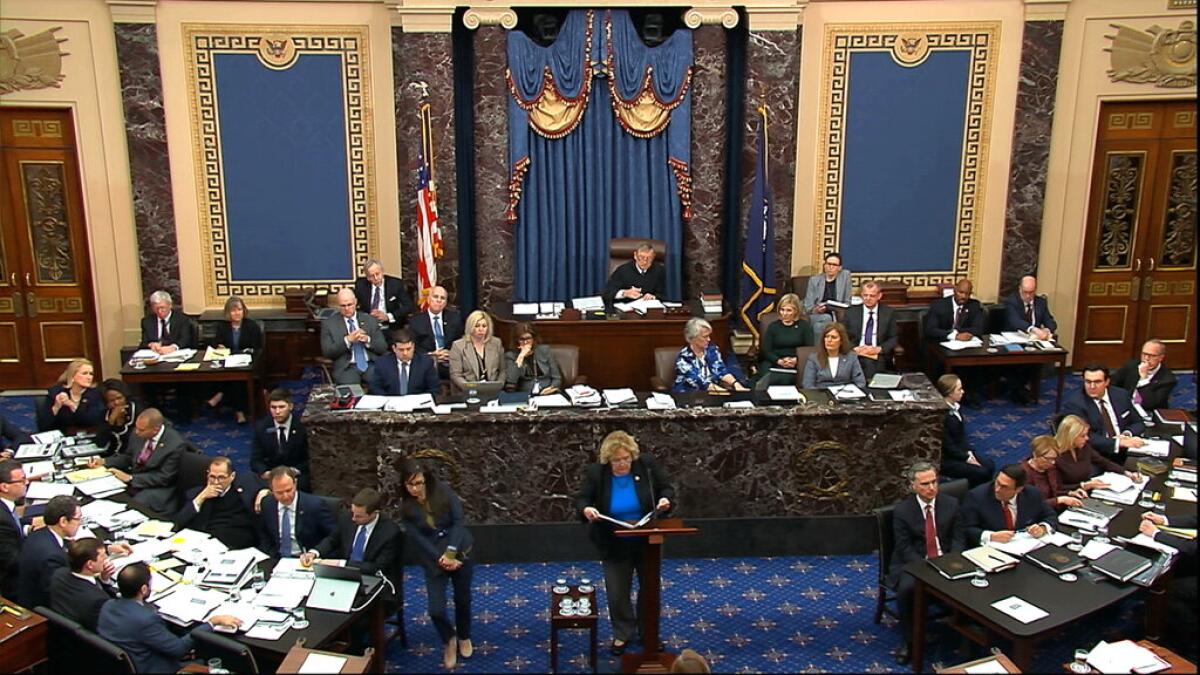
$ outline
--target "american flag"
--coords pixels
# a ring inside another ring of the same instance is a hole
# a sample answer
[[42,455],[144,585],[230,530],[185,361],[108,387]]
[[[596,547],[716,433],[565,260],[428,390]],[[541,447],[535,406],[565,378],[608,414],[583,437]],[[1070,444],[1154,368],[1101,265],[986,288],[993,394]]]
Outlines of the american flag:
[[418,253],[417,260],[418,294],[421,309],[426,309],[429,291],[437,284],[437,272],[436,261],[443,256],[443,245],[437,209],[436,185],[429,159],[432,154],[432,134],[429,103],[421,106],[422,146],[419,156],[417,172],[417,235]]

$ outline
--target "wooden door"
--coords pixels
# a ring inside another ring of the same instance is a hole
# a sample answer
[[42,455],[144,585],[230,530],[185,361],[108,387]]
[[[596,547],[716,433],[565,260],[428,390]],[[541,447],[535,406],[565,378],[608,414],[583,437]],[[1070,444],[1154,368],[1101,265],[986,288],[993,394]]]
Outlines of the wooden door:
[[1074,364],[1097,362],[1114,367],[1139,354],[1142,342],[1153,337],[1168,343],[1168,368],[1193,368],[1195,361],[1196,182],[1195,101],[1106,103],[1101,110],[1080,288]]
[[87,238],[71,114],[67,110],[0,108],[0,273],[0,385],[4,388],[43,388],[55,382],[71,359],[87,358],[95,362],[99,380],[98,344]]

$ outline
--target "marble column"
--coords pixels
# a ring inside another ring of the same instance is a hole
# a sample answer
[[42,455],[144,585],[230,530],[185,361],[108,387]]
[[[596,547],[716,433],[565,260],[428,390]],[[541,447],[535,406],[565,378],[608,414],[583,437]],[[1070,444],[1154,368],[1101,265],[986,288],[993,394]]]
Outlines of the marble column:
[[694,61],[691,89],[692,102],[691,139],[691,171],[693,179],[693,217],[683,230],[683,289],[685,298],[696,298],[702,291],[720,289],[722,253],[721,249],[722,211],[724,204],[724,158],[728,148],[717,139],[725,139],[726,121],[727,40],[725,29],[720,26],[705,25],[693,31]]
[[739,247],[745,240],[744,222],[756,167],[758,124],[756,120],[758,104],[764,103],[768,111],[769,142],[767,163],[774,208],[774,272],[781,294],[787,292],[791,269],[794,209],[797,106],[800,71],[801,36],[799,30],[750,32],[747,46],[747,75],[745,109],[746,130],[742,159],[741,213],[743,222],[738,223]]
[[458,274],[458,246],[453,66],[452,61],[452,39],[450,33],[407,33],[395,26],[392,31],[394,87],[401,238],[401,257],[404,279],[416,281],[417,275],[416,169],[421,148],[420,106],[423,100],[430,104],[434,152],[431,162],[437,189],[437,206],[442,235],[444,255],[437,264],[438,283],[447,289],[452,305],[456,302]]
[[140,268],[144,297],[156,289],[164,289],[171,293],[177,305],[182,302],[170,172],[155,24],[114,24],[129,157]]
[[474,31],[475,157],[476,207],[475,237],[477,256],[478,300],[481,307],[488,308],[498,302],[511,300],[515,277],[514,225],[507,222],[504,215],[508,202],[507,100],[509,95],[505,76],[507,31],[499,26],[482,26]]
[[1014,127],[1000,278],[1000,294],[1005,295],[1015,292],[1021,276],[1037,272],[1047,171],[1058,70],[1064,23],[1060,21],[1029,21],[1024,28],[1018,94]]

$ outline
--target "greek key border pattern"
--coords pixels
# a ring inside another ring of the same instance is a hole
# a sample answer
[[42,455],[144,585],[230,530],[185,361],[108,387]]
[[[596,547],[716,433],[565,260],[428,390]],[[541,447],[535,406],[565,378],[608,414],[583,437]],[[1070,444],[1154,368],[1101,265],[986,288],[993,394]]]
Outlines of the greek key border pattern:
[[[342,26],[326,28],[305,26],[207,24],[184,24],[184,40],[197,194],[200,207],[200,231],[203,248],[206,304],[218,304],[230,295],[240,295],[251,305],[267,304],[287,288],[299,285],[334,291],[345,285],[378,246],[378,222],[375,197],[374,133],[371,112],[371,82],[367,26]],[[351,233],[351,277],[344,279],[299,279],[260,281],[237,281],[231,271],[219,114],[215,82],[214,55],[225,53],[258,54],[263,38],[276,38],[285,34],[294,44],[298,54],[336,54],[341,57],[344,104]]]
[[823,155],[818,173],[813,254],[813,264],[819,266],[825,252],[839,250],[846,119],[848,101],[850,56],[855,52],[892,51],[899,34],[921,33],[928,41],[930,51],[969,50],[971,54],[955,233],[954,254],[950,269],[891,273],[884,271],[852,274],[856,283],[865,279],[901,281],[912,287],[931,287],[975,276],[985,195],[1000,27],[1000,22],[948,24],[830,24],[826,26],[824,49],[824,81],[828,83],[822,92],[819,147]]

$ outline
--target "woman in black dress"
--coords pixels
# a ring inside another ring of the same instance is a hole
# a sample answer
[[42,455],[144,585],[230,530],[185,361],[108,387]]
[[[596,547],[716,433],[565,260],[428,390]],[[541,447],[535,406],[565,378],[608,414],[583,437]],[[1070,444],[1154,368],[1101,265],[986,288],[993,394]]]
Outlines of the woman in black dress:
[[[264,338],[262,330],[258,323],[249,318],[247,309],[242,299],[237,296],[231,296],[226,302],[224,308],[225,319],[217,323],[215,343],[216,348],[228,349],[230,354],[251,353],[257,359],[263,347]],[[244,424],[246,420],[247,401],[245,387],[239,383],[218,384],[218,391],[207,401],[210,407],[215,408],[224,400],[234,409],[237,423]]]

